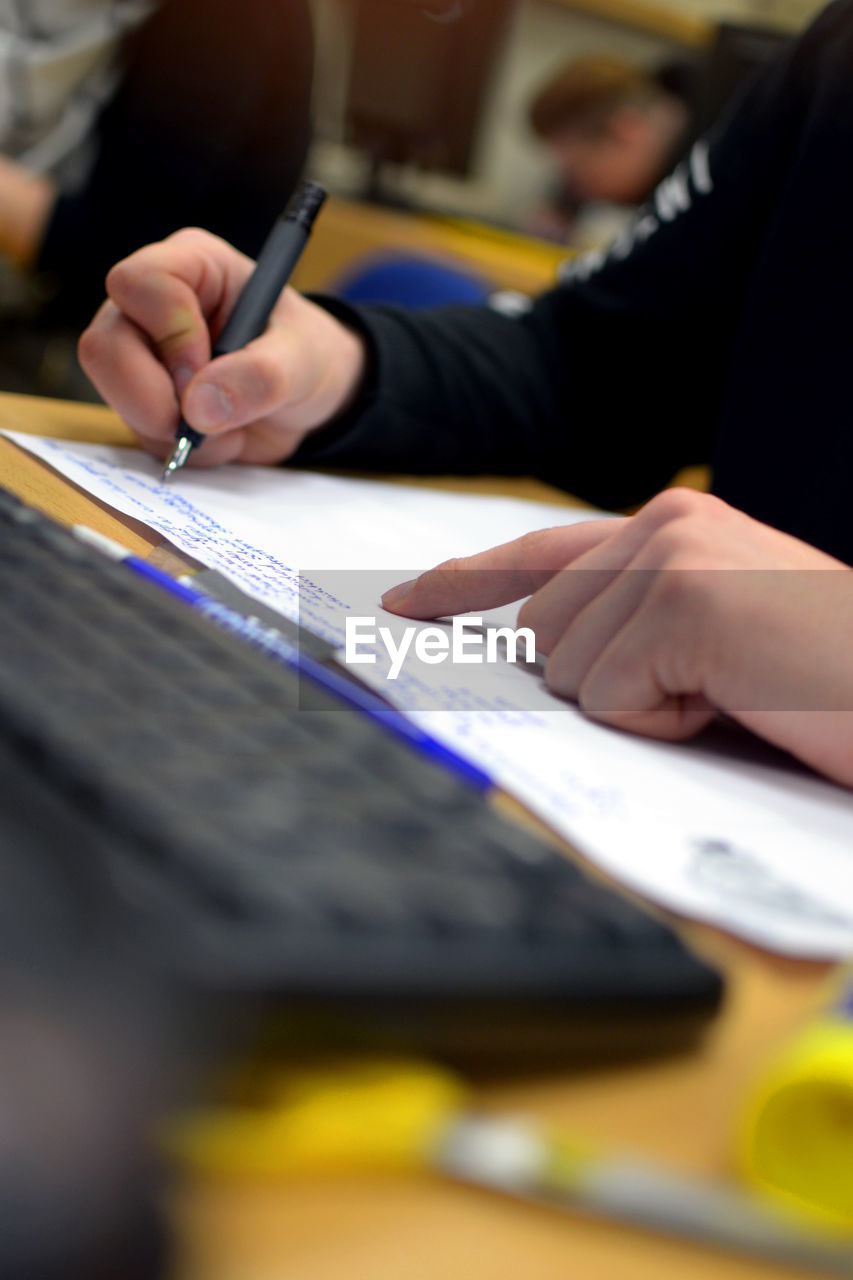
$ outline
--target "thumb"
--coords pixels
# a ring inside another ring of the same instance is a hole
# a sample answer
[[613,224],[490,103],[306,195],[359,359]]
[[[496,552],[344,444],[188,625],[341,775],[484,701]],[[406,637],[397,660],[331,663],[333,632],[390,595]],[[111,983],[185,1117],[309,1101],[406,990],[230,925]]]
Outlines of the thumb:
[[245,426],[265,418],[288,405],[294,398],[294,380],[292,373],[295,363],[294,336],[282,327],[273,327],[240,351],[219,357],[195,374],[183,393],[182,408],[185,419],[190,426],[204,433],[215,433]]
[[388,611],[419,619],[428,619],[497,607],[523,598],[538,590],[570,562],[607,539],[621,521],[599,519],[538,531],[474,556],[447,561],[410,582],[394,588],[383,597],[382,604]]

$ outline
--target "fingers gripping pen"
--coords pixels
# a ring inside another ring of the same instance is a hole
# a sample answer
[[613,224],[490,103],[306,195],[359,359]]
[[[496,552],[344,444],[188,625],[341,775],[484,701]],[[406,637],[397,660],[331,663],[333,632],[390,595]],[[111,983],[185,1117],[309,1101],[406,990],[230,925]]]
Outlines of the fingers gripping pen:
[[[264,332],[276,303],[288,282],[307,243],[314,223],[326,199],[326,192],[320,185],[304,181],[297,189],[282,215],[278,218],[263,247],[254,269],[212,351],[213,359],[242,349]],[[202,444],[206,436],[190,427],[182,418],[177,430],[175,445],[164,470],[162,478],[166,483],[184,466],[193,448]]]

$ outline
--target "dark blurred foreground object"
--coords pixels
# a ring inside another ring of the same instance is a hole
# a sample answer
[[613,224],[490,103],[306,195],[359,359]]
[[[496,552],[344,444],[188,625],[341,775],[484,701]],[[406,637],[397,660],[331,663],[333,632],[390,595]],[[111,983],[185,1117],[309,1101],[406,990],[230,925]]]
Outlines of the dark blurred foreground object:
[[165,1229],[154,1211],[153,1196],[161,1178],[151,1139],[156,1119],[177,1090],[174,1008],[142,958],[127,947],[131,921],[114,889],[104,850],[80,822],[67,823],[67,808],[44,787],[36,762],[11,749],[5,739],[0,747],[0,1193],[0,1276],[13,1280],[161,1280],[166,1252]]
[[[156,1070],[162,1073],[151,1040],[152,1022],[136,992],[116,981],[114,954],[102,953],[99,971],[81,977],[77,963],[71,962],[64,978],[39,972],[37,981],[11,974],[8,958],[3,954],[0,981],[0,1120],[0,1274],[8,1280],[165,1280],[169,1237],[153,1201],[163,1178],[151,1152],[153,1131],[160,1109],[151,1097],[140,1096],[140,1084],[150,1091]],[[33,903],[10,900],[22,920],[31,920]],[[109,1003],[121,992],[122,1007],[104,1008],[107,986],[114,988]],[[43,897],[49,887],[43,883],[37,889]],[[69,990],[71,973],[78,985]],[[136,1035],[127,1036],[129,1022]]]
[[[96,116],[88,144],[93,156],[89,171],[66,190],[60,186],[33,269],[34,281],[28,314],[22,318],[13,299],[7,335],[0,333],[0,387],[72,395],[77,389],[62,366],[73,358],[74,339],[104,299],[104,277],[112,265],[136,249],[186,226],[203,226],[255,257],[271,223],[295,186],[303,167],[311,134],[310,104],[313,69],[313,36],[308,0],[238,0],[165,0],[147,21],[124,41],[122,74],[117,91]],[[21,376],[21,361],[30,368]]]
[[347,140],[366,151],[373,163],[371,197],[382,197],[382,167],[387,163],[413,164],[427,170],[441,170],[464,176],[468,174],[487,93],[516,0],[467,0],[462,4],[409,0],[349,0],[354,12],[354,35],[346,113]]

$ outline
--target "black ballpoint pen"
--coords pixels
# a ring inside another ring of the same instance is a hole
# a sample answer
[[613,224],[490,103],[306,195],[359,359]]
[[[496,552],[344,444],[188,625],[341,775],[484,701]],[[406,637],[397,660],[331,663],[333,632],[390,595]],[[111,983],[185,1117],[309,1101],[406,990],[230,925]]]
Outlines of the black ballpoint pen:
[[[241,294],[212,351],[212,359],[240,350],[264,332],[276,303],[289,280],[307,242],[314,223],[326,199],[326,191],[316,183],[303,182],[299,186],[282,214],[277,220],[259,255],[255,268]],[[206,437],[182,420],[177,428],[175,445],[161,477],[165,483],[184,466],[193,448],[202,444]]]

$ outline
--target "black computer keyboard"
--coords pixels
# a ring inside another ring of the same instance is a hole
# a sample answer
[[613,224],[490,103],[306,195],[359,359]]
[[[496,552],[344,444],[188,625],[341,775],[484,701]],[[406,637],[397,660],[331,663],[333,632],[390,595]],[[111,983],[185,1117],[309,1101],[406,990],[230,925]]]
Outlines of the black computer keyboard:
[[75,540],[70,534],[0,490],[0,920],[30,951],[85,932],[90,897],[122,919],[120,931],[159,973],[219,999],[251,993],[270,997],[286,1034],[315,1045],[330,1039],[519,1059],[566,1051],[586,1057],[607,1050],[656,1049],[689,1035],[719,1003],[721,979],[687,950],[669,928],[588,876],[557,850],[498,815],[488,798],[313,685],[225,634],[165,593]]

